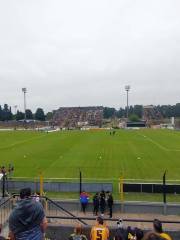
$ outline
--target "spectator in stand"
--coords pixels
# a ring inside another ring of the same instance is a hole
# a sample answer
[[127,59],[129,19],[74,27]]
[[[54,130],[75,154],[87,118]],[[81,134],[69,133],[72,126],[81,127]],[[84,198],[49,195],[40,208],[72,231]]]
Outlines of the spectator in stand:
[[103,216],[105,211],[106,203],[105,196],[105,192],[103,191],[101,191],[100,196],[99,202],[101,215]]
[[99,217],[98,216],[96,222],[95,226],[92,227],[90,237],[91,240],[98,240],[96,239],[103,240],[108,240],[109,236],[109,230],[105,224],[104,223],[103,218]]
[[167,240],[172,240],[172,239],[167,233],[163,232],[162,225],[161,221],[157,219],[154,219],[153,224],[154,231],[158,234],[163,238]]
[[122,219],[119,219],[118,223],[117,221],[118,230],[117,228],[116,233],[114,239],[115,240],[142,240],[144,235],[143,231],[141,229],[137,228],[133,228],[133,229],[129,226],[128,225],[127,229],[123,228],[123,224]]
[[80,194],[80,201],[83,213],[85,214],[86,212],[86,208],[88,204],[89,198],[89,194],[84,191]]
[[147,233],[146,233],[143,239],[146,240],[166,240],[163,238],[158,234],[154,232],[149,232]]
[[113,203],[113,198],[112,194],[108,191],[107,192],[107,203],[109,210],[109,217],[112,218],[112,209],[113,205],[114,201]]
[[127,240],[128,238],[128,234],[126,229],[124,227],[123,229],[123,224],[122,219],[118,219],[120,220],[117,222],[117,227],[118,227],[115,234],[114,239],[115,240]]
[[134,229],[129,226],[128,225],[127,230],[128,238],[126,239],[131,240],[136,240],[135,231]]
[[74,232],[74,233],[70,235],[69,240],[87,240],[87,237],[86,236],[82,234],[82,227],[83,226],[79,225],[75,227]]
[[143,239],[144,235],[143,231],[141,229],[137,228],[135,228],[135,232],[136,240],[139,240]]
[[43,208],[40,202],[35,202],[31,196],[31,189],[29,188],[25,188],[20,190],[20,200],[16,207],[15,207],[10,215],[9,220],[9,236],[11,240],[42,240],[44,235],[45,230],[47,226],[47,222]]
[[40,200],[40,193],[39,192],[35,192],[34,197],[33,195],[33,199],[37,202],[41,201]]
[[93,208],[94,206],[93,211],[93,215],[96,215],[97,216],[99,209],[99,195],[97,192],[93,197]]

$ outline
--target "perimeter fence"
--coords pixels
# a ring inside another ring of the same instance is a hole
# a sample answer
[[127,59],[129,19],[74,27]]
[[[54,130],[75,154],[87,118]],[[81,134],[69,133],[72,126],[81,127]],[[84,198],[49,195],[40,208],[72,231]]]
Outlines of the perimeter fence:
[[11,178],[7,180],[5,187],[7,192],[18,193],[19,189],[26,187],[30,187],[33,192],[40,192],[41,187],[43,189],[42,191],[48,195],[46,196],[52,196],[60,198],[63,196],[63,198],[79,198],[79,192],[84,191],[89,192],[92,197],[94,193],[99,192],[103,190],[112,192],[115,199],[123,201],[139,201],[160,202],[164,201],[164,196],[167,195],[167,202],[179,202],[180,186],[180,180],[172,181],[168,181],[164,183],[162,180],[152,180],[155,182],[148,182],[148,180],[138,179],[125,179],[121,178],[117,179],[113,178],[109,179],[104,179],[82,178],[84,179],[76,178],[44,178],[40,181],[39,177],[32,180],[32,178]]

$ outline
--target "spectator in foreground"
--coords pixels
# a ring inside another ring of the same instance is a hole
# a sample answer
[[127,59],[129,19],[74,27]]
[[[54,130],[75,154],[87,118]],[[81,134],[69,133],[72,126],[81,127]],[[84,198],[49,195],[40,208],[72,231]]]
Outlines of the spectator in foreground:
[[146,240],[165,240],[165,239],[161,237],[158,233],[154,232],[149,232],[147,233],[146,233],[143,239]]
[[167,240],[172,240],[172,239],[167,233],[163,232],[162,225],[161,221],[157,219],[154,219],[153,224],[154,231],[158,234],[163,238]]
[[39,202],[40,200],[40,193],[39,192],[35,192],[34,197],[33,196],[34,201]]
[[74,232],[74,233],[70,235],[69,240],[87,240],[87,237],[86,236],[82,234],[82,225],[79,225],[75,227]]
[[141,229],[137,228],[135,228],[135,232],[136,240],[139,240],[143,239],[144,235],[143,231]]
[[90,237],[91,240],[98,240],[96,239],[103,240],[108,240],[109,236],[109,230],[105,224],[104,223],[103,219],[101,217],[97,217],[96,223],[95,226],[92,227]]
[[114,240],[127,240],[128,238],[128,234],[127,230],[123,227],[123,223],[122,219],[119,219],[118,223],[117,221],[117,229],[115,233]]
[[44,235],[44,232],[47,226],[47,222],[43,208],[40,202],[37,202],[32,199],[31,194],[31,189],[29,188],[25,188],[20,190],[20,200],[16,207],[15,207],[10,215],[9,220],[9,236],[11,240],[42,240]]
[[123,223],[122,219],[119,219],[119,221],[117,223],[118,228],[117,229],[115,235],[114,240],[142,240],[144,235],[144,234],[142,230],[136,227],[134,228],[130,228],[132,227],[128,226],[127,229],[123,227]]

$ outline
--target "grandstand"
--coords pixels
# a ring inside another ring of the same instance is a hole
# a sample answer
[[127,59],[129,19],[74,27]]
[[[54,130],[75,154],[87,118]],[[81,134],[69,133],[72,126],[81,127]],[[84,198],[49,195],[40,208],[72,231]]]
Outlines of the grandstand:
[[147,122],[148,125],[156,124],[160,124],[161,123],[163,118],[161,114],[158,110],[157,107],[156,107],[152,105],[146,105],[148,106],[143,106],[143,120]]
[[74,128],[87,125],[92,126],[99,126],[99,128],[102,124],[103,116],[103,108],[102,106],[98,106],[96,107],[62,107],[55,111],[54,110],[53,120],[53,124],[60,126],[61,128],[65,127],[66,128]]

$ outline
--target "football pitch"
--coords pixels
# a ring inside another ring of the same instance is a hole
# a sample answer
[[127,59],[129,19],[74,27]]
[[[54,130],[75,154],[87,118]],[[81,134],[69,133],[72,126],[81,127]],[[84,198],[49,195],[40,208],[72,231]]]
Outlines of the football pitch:
[[167,180],[180,180],[180,132],[168,130],[117,130],[114,136],[110,135],[110,131],[102,130],[80,131],[62,131],[49,133],[33,131],[0,131],[0,166],[4,165],[7,167],[11,162],[15,169],[13,177],[23,177],[32,178],[37,177],[41,171],[45,178],[78,178],[80,169],[84,178],[113,180],[117,179],[122,175],[127,179],[134,179],[138,181],[139,179],[151,181],[157,180],[161,180],[165,170],[167,170]]

